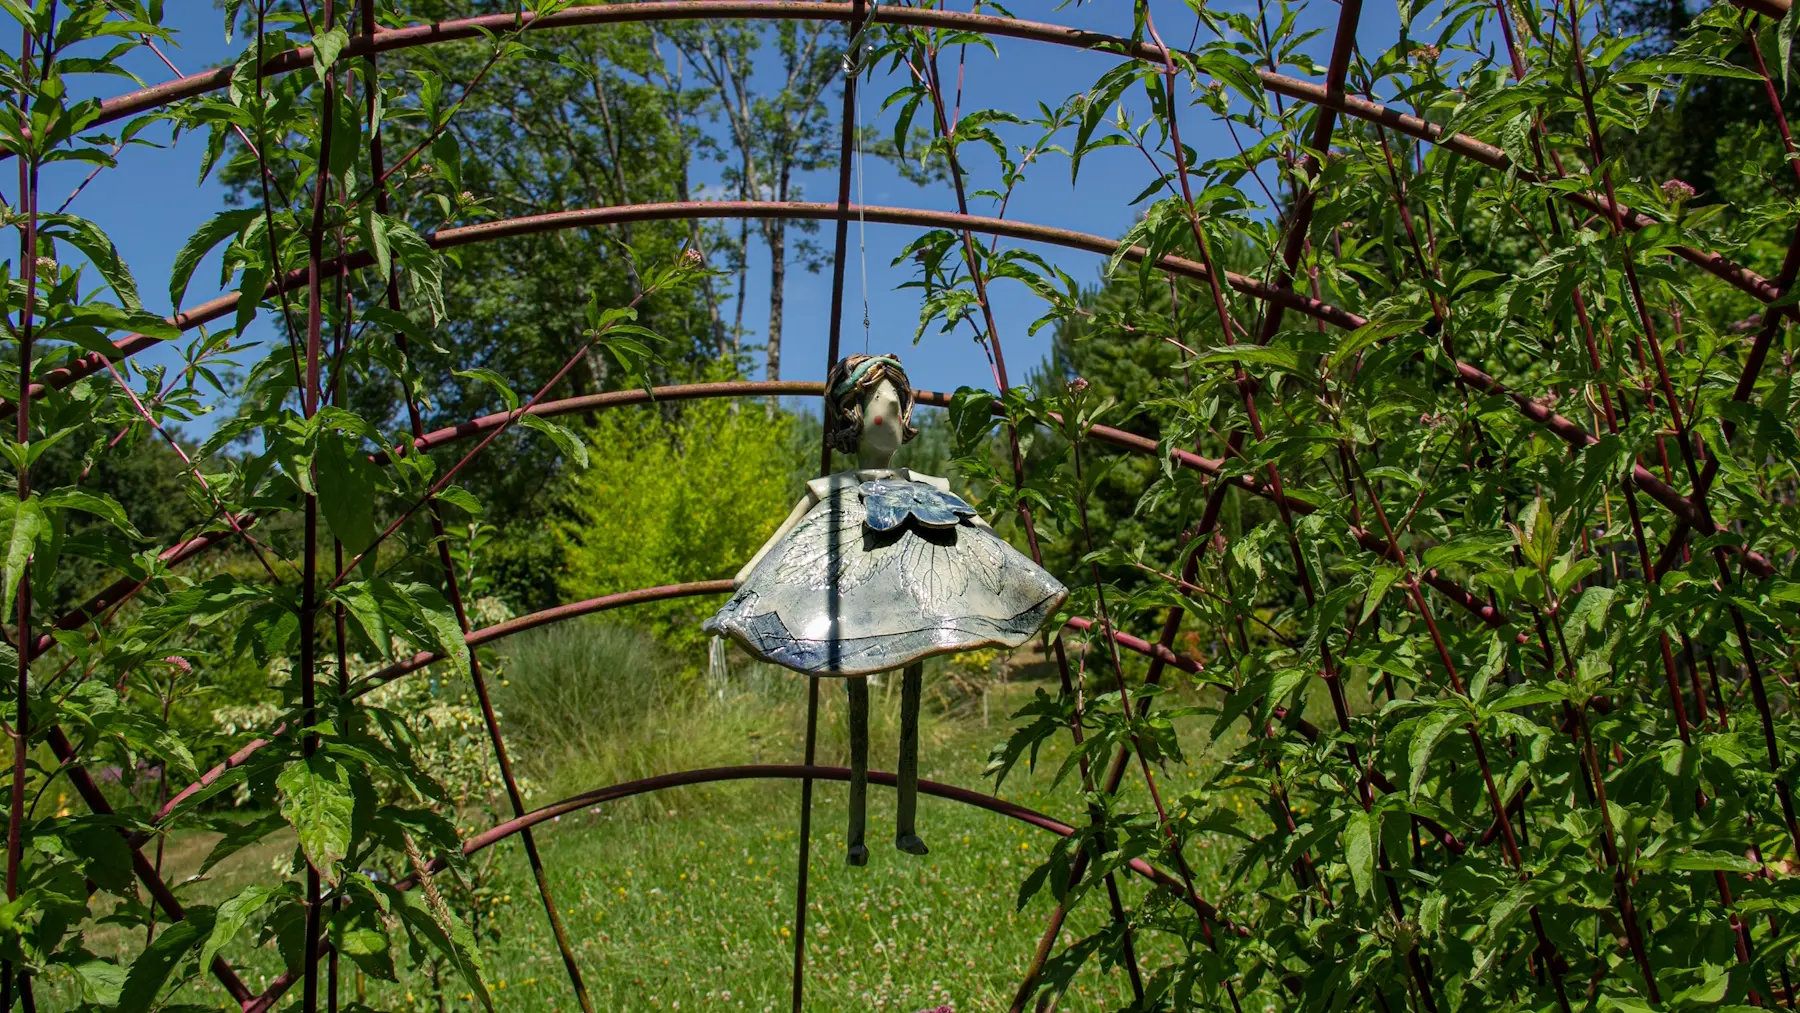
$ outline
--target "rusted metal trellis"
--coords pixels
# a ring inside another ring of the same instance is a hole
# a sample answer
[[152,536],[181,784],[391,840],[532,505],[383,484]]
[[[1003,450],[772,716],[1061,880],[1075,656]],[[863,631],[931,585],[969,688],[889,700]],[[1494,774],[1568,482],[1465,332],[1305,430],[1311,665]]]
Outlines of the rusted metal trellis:
[[[441,230],[425,238],[437,250],[567,229],[589,229],[644,221],[781,217],[836,223],[827,365],[840,356],[848,224],[853,219],[952,230],[958,238],[980,314],[974,323],[990,355],[997,392],[1004,398],[1010,386],[999,332],[980,267],[977,233],[1112,255],[1120,244],[1099,236],[971,213],[953,138],[958,111],[946,105],[935,52],[920,46],[901,61],[934,97],[933,125],[949,156],[957,212],[857,205],[851,201],[856,96],[865,34],[877,25],[951,29],[1118,54],[1157,67],[1166,86],[1168,124],[1175,151],[1174,185],[1191,207],[1194,197],[1179,132],[1178,62],[1185,55],[1164,45],[1145,9],[1149,42],[1080,31],[1062,26],[959,11],[789,0],[695,0],[572,7],[544,17],[505,14],[396,29],[377,28],[373,3],[361,3],[358,31],[345,48],[378,81],[378,55],[473,38],[490,31],[546,30],[696,18],[812,19],[844,22],[847,51],[836,203],[722,201],[587,207]],[[471,624],[435,493],[497,436],[526,414],[550,418],[658,400],[822,394],[821,384],[800,382],[684,384],[566,399],[546,399],[575,358],[523,406],[428,433],[418,407],[418,391],[403,389],[411,439],[396,454],[423,454],[467,439],[478,442],[384,531],[383,538],[421,508],[430,520],[451,605],[468,649],[469,669],[514,818],[465,841],[465,853],[519,836],[574,993],[585,1012],[593,1009],[532,832],[535,825],[565,812],[663,788],[748,778],[783,778],[801,781],[795,904],[792,1009],[802,1010],[810,860],[810,820],[815,779],[847,780],[844,769],[817,765],[816,733],[819,683],[810,680],[803,762],[673,773],[614,786],[527,811],[475,648],[539,626],[644,602],[728,592],[727,580],[648,588],[577,602],[480,629]],[[1267,343],[1279,331],[1285,313],[1298,313],[1325,327],[1354,330],[1369,322],[1362,316],[1294,290],[1318,194],[1307,185],[1293,193],[1281,225],[1280,259],[1271,282],[1219,268],[1197,215],[1191,217],[1198,258],[1159,256],[1153,268],[1169,276],[1204,283],[1227,344],[1244,337]],[[1638,559],[1649,574],[1685,551],[1688,538],[1709,538],[1727,531],[1712,514],[1707,500],[1720,463],[1694,456],[1693,418],[1685,418],[1665,365],[1649,308],[1625,259],[1641,325],[1690,492],[1678,490],[1665,457],[1662,474],[1634,459],[1621,481],[1636,533]],[[1565,175],[1561,164],[1516,165],[1503,149],[1347,92],[1361,1],[1347,0],[1341,7],[1323,85],[1259,68],[1255,74],[1264,90],[1317,108],[1302,176],[1311,180],[1346,116],[1524,179],[1555,180]],[[1153,441],[1100,425],[1087,437],[1130,452],[1164,456],[1175,466],[1207,476],[1210,486],[1200,516],[1189,530],[1180,580],[1192,582],[1200,557],[1214,543],[1222,506],[1232,488],[1273,502],[1284,526],[1296,574],[1308,601],[1315,595],[1295,520],[1316,508],[1290,493],[1273,462],[1247,474],[1228,459],[1264,441],[1252,380],[1239,367],[1236,374],[1247,426],[1228,435],[1226,460],[1160,447]],[[1433,604],[1450,605],[1493,629],[1512,623],[1491,600],[1427,566],[1403,545],[1405,519],[1393,525],[1367,478],[1346,454],[1344,471],[1353,503],[1360,487],[1377,525],[1365,527],[1359,502],[1352,539],[1376,559],[1399,565],[1413,611],[1429,628],[1438,653],[1458,694],[1465,690],[1434,620]],[[328,173],[317,174],[312,195],[307,264],[269,282],[266,299],[306,290],[301,388],[307,417],[324,408],[335,388],[326,379],[326,283],[376,266],[370,253],[327,256]],[[52,634],[102,622],[146,586],[123,579],[34,635],[28,584],[17,596],[20,647],[7,896],[17,896],[26,760],[30,662],[57,645]],[[1784,298],[1800,272],[1799,230],[1780,273],[1770,281],[1720,254],[1682,245],[1673,254],[1768,305],[1732,397],[1747,402],[1782,321],[1793,316]],[[316,724],[314,635],[322,594],[341,582],[371,546],[324,579],[315,571],[320,548],[317,497],[306,496],[298,675],[307,727]],[[1510,390],[1481,366],[1457,358],[1443,313],[1433,320],[1449,360],[1449,378],[1467,389],[1505,398],[1523,419],[1578,451],[1600,439],[1551,405]],[[1131,871],[1171,891],[1202,918],[1210,942],[1213,933],[1249,935],[1197,893],[1147,760],[1140,764],[1168,846],[1172,873],[1138,858]],[[1185,612],[1171,607],[1154,642],[1119,629],[1107,613],[1103,595],[1095,615],[1071,623],[1097,633],[1115,655],[1122,648],[1149,657],[1148,685],[1170,666],[1197,672],[1200,664],[1172,649]],[[148,349],[160,340],[144,334],[121,338],[108,355],[91,352],[27,385],[24,397],[0,407],[14,414],[20,444],[29,443],[32,401]],[[1434,820],[1413,818],[1453,856],[1500,838],[1513,869],[1525,876],[1508,811],[1530,786],[1504,798],[1489,767],[1481,734],[1469,724],[1494,823],[1478,843],[1462,840]],[[1341,675],[1327,647],[1319,674],[1332,698],[1337,733],[1363,810],[1372,812],[1380,795],[1399,792],[1351,739]],[[1732,612],[1785,822],[1800,847],[1789,785],[1752,637],[1742,616]],[[97,125],[228,86],[230,69],[189,76],[103,102]],[[322,924],[320,878],[310,867],[304,884],[308,906],[300,985],[306,1010],[318,1008],[320,961],[331,950]],[[1658,995],[1627,876],[1607,822],[1607,856],[1618,916],[1653,1001]],[[1602,219],[1618,237],[1659,223],[1624,205],[1607,176],[1600,192],[1564,187],[1563,203]],[[1076,829],[1025,808],[964,789],[921,781],[928,794],[1019,820],[1066,837]],[[156,816],[159,822],[213,789],[284,729],[249,743],[194,783],[171,795]],[[295,982],[290,974],[254,993],[221,958],[210,969],[246,1012],[269,1009]],[[235,538],[258,519],[252,514],[224,514],[231,530],[197,535],[161,552],[160,562],[173,566]],[[364,95],[374,207],[388,212],[388,180],[374,89]],[[109,812],[104,796],[59,727],[47,737],[84,801],[97,813]],[[1715,538],[1709,547],[1728,586],[1735,566],[1756,577],[1776,572],[1761,553]],[[170,919],[184,918],[183,907],[139,848],[145,838],[129,837],[134,871]],[[1067,911],[1059,904],[1017,990],[1013,1009],[1022,1010],[1034,992]],[[1639,518],[1638,491],[1668,512],[1676,532],[1655,563]],[[32,263],[35,247],[36,163],[21,158],[22,263]],[[343,688],[353,698],[442,659],[442,652],[424,651]],[[1586,749],[1586,789],[1606,821],[1606,792],[1584,713],[1566,728]],[[1119,791],[1132,750],[1120,746],[1097,779],[1083,759],[1084,786],[1106,794]],[[35,272],[24,271],[25,303],[19,325],[21,376],[31,376]],[[183,331],[237,311],[235,294],[179,312],[169,322]],[[1438,989],[1416,943],[1406,957],[1417,1001],[1435,1010]],[[1562,961],[1533,906],[1537,958],[1549,967],[1563,1010]],[[1064,692],[1078,703],[1069,731],[1081,743],[1080,677],[1072,678],[1059,633],[1053,643]],[[1672,643],[1661,641],[1665,676],[1684,743],[1695,731],[1681,708]],[[312,66],[313,54],[303,47],[263,62],[259,80]],[[1015,420],[1008,418],[1010,461],[1016,485],[1024,487],[1025,467]],[[1505,0],[1495,0],[1515,73],[1523,77]],[[1107,885],[1113,916],[1128,941],[1131,926],[1109,872]],[[1019,517],[1031,550],[1042,561],[1031,508],[1020,498]],[[1262,308],[1254,325],[1239,320],[1230,301],[1240,296]],[[1331,735],[1292,715],[1285,726],[1311,741]],[[1604,162],[1590,95],[1586,107],[1595,164]],[[1408,918],[1393,878],[1383,878],[1397,922]],[[1609,434],[1618,430],[1612,397],[1624,394],[1600,389]],[[1549,668],[1560,671],[1540,615],[1533,614]],[[1742,6],[1765,16],[1781,17],[1773,0],[1743,0]],[[1735,912],[1739,961],[1749,962],[1749,935]],[[384,299],[400,310],[396,270],[390,265]],[[339,21],[333,0],[322,0],[319,16],[328,30]],[[348,72],[321,81],[329,100],[335,89],[351,87]],[[18,497],[30,495],[30,468],[19,469]],[[1720,899],[1729,911],[1733,900],[1722,872],[1717,877]],[[1134,959],[1125,964],[1139,999],[1144,994]],[[4,983],[31,1004],[24,976]],[[1070,886],[1084,875],[1088,852],[1070,870]],[[945,406],[948,395],[919,392],[919,401]],[[1784,143],[1792,147],[1778,100],[1774,103]],[[1436,270],[1415,241],[1421,271]],[[894,774],[870,772],[876,784],[893,784]],[[320,161],[328,160],[331,131],[324,132]],[[821,450],[821,474],[830,471],[830,448]],[[1141,247],[1124,251],[1131,260],[1149,256]],[[1305,883],[1309,855],[1294,872]],[[311,756],[316,737],[304,737],[304,754]]]

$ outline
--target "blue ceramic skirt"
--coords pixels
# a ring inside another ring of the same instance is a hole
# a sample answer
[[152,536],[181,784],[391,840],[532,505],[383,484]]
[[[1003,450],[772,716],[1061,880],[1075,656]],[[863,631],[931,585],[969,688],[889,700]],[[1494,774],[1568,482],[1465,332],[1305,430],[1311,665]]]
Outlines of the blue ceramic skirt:
[[1014,648],[1034,636],[1067,597],[1067,588],[989,528],[972,522],[975,511],[955,496],[919,482],[885,479],[831,488],[779,544],[769,551],[732,597],[703,628],[732,638],[757,658],[814,676],[856,676],[895,669],[930,656],[992,646]]

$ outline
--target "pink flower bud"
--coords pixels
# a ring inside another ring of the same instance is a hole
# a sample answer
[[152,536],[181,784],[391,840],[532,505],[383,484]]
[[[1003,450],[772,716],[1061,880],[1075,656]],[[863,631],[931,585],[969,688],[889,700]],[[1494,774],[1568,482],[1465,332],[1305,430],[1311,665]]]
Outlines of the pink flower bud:
[[1662,184],[1661,189],[1664,195],[1671,203],[1680,204],[1692,199],[1696,196],[1697,190],[1691,185],[1684,181],[1677,179],[1670,179]]

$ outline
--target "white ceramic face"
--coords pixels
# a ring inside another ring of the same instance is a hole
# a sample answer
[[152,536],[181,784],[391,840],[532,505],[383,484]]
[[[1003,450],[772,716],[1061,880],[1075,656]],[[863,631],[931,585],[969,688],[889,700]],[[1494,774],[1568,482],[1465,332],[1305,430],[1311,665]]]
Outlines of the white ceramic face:
[[896,387],[891,381],[881,380],[865,392],[862,408],[862,429],[859,448],[863,459],[879,458],[884,462],[899,449],[903,441],[903,423],[901,397]]

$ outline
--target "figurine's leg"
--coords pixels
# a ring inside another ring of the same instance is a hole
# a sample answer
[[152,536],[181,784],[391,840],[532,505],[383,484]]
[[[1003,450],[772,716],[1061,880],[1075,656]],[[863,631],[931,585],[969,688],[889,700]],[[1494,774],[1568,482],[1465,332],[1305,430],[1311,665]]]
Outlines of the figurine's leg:
[[849,821],[847,841],[847,860],[850,865],[861,866],[867,863],[868,850],[864,842],[865,834],[869,739],[868,722],[868,691],[866,677],[852,677],[845,680],[849,704],[851,771],[849,794]]
[[917,805],[919,721],[922,691],[922,662],[905,667],[902,682],[902,711],[899,749],[896,847],[909,854],[924,855],[929,849],[915,831],[915,817]]

